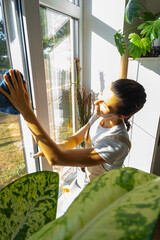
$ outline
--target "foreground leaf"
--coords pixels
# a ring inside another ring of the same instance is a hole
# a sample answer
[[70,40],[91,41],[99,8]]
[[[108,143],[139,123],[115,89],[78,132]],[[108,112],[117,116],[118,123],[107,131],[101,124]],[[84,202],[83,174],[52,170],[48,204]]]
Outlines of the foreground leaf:
[[59,183],[59,177],[57,173],[50,172],[44,171],[45,172],[40,172],[29,174],[25,176],[20,178],[14,182],[4,188],[0,192],[0,240],[11,240],[13,239],[22,240],[26,239],[41,228],[47,223],[56,218],[57,203]]
[[115,42],[118,50],[121,56],[125,54],[126,47],[124,39],[125,35],[124,37],[123,33],[120,32],[120,29],[114,36]]
[[150,40],[151,42],[156,39],[159,38],[160,32],[160,19],[158,19],[154,21],[148,21],[142,24],[138,27],[139,30],[143,30],[141,32],[141,34],[146,36],[146,37],[150,38]]
[[[144,184],[149,182],[150,180],[157,179],[157,176],[150,174],[144,172],[133,168],[119,168],[106,173],[94,179],[88,184],[71,205],[65,214],[61,217],[49,223],[31,237],[29,240],[52,240],[50,239],[59,240],[67,240],[71,239],[75,236],[80,240],[81,240],[81,236],[79,239],[78,237],[79,232],[82,237],[81,233],[87,227],[88,231],[92,225],[100,214],[105,215],[103,214],[112,208],[112,204],[116,204],[116,201],[137,187]],[[92,239],[99,240],[106,239],[104,240],[110,239],[114,240],[114,237],[107,238],[101,238],[96,235],[91,238],[87,234],[86,240]],[[106,219],[104,219],[103,227],[105,231],[109,231],[107,224],[105,224]],[[99,232],[98,227],[96,229],[97,235]],[[128,205],[131,205],[131,202],[128,202]],[[112,232],[113,236],[114,236],[114,230]],[[124,228],[121,230],[124,231]],[[113,217],[112,222],[113,224]],[[123,220],[122,223],[123,226]]]
[[129,50],[129,55],[133,57],[133,59],[138,58],[140,58],[142,54],[144,56],[145,56],[147,51],[150,52],[151,48],[151,44],[150,39],[146,37],[142,38],[137,34],[135,33],[131,33],[133,34],[130,34],[128,38],[130,39],[129,42],[128,48]]
[[156,226],[159,215],[160,209],[160,178],[158,179],[152,180],[145,184],[132,190],[132,191],[118,199],[117,201],[107,208],[105,209],[98,215],[79,232],[71,240],[98,240],[96,239],[105,240],[126,240],[139,240],[146,239],[151,240]]
[[129,1],[125,9],[125,21],[129,23],[129,24],[133,23],[134,19],[137,17],[139,17],[139,13],[138,12],[140,8],[141,10],[141,8],[137,3],[140,1],[138,0],[129,0]]

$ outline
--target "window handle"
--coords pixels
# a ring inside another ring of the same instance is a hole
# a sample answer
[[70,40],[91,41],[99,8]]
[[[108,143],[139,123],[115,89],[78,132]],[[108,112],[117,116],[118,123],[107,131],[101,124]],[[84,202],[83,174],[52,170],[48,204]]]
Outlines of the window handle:
[[158,141],[158,146],[160,146],[160,135]]

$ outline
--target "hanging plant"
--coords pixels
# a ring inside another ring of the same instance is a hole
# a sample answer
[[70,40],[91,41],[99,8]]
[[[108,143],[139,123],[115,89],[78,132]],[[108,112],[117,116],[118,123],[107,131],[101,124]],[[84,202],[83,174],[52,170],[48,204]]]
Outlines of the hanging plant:
[[[127,29],[124,33],[120,30],[114,35],[115,43],[119,52],[121,56],[124,55],[127,50],[129,51],[129,56],[133,57],[133,59],[141,57],[142,55],[144,56],[149,52],[151,51],[152,47],[152,43],[154,40],[159,38],[160,34],[160,13],[154,14],[144,7],[139,1],[140,0],[129,0],[129,1],[125,9],[125,18],[124,18],[127,23],[131,25],[134,21],[135,18],[139,18],[141,20],[141,24],[138,25]],[[125,42],[125,34],[132,29],[136,29],[140,30],[140,34],[138,34],[134,32],[129,34],[128,36],[128,40],[129,41]]]

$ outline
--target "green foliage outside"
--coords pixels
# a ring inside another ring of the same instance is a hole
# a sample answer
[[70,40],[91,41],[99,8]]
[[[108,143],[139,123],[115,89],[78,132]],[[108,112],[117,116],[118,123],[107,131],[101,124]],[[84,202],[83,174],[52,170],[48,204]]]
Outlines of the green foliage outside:
[[24,158],[20,133],[18,116],[8,115],[9,114],[0,113],[0,165],[0,188],[4,187],[6,185],[16,179],[26,174],[26,172]]
[[[26,174],[24,158],[20,132],[19,125],[19,117],[17,116],[10,115],[8,114],[0,113],[0,188],[4,187],[6,185],[16,179]],[[3,79],[3,76],[4,72],[8,70],[10,67],[7,49],[6,43],[6,39],[4,29],[3,21],[1,18],[0,23],[0,83]],[[1,12],[1,7],[0,10]]]
[[46,8],[42,7],[40,7],[41,24],[42,28],[43,44],[43,50],[44,58],[47,58],[48,53],[52,51],[53,49],[54,48],[67,37],[70,33],[70,20],[69,20],[61,27],[56,32],[53,36],[48,37],[48,28],[47,19]]
[[1,19],[0,21],[0,69],[9,69],[10,67],[8,57],[7,49],[6,44],[6,40],[5,36],[4,31],[3,21]]
[[[59,86],[59,93],[60,91],[58,102],[61,112],[63,120],[62,126],[60,126],[58,130],[59,132],[59,142],[61,142],[73,134],[72,112],[72,94],[71,71],[70,69],[66,70],[67,69],[61,69],[59,72],[60,77]],[[50,59],[49,55],[53,50],[55,48],[70,35],[70,20],[66,21],[55,33],[55,34],[49,37],[48,36],[48,32],[47,13],[48,9],[45,9],[47,8],[41,6],[40,9],[41,24],[42,32],[43,52],[44,58],[48,60],[49,69],[50,68],[55,66],[50,66]],[[69,73],[69,77],[68,86],[66,86],[66,78]],[[48,72],[50,75],[50,72],[48,68]],[[52,105],[53,103],[53,98],[52,100]]]

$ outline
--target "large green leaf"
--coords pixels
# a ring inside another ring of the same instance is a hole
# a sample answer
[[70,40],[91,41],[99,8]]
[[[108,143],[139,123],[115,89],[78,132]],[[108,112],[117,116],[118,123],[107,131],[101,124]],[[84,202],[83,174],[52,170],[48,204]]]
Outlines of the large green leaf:
[[0,240],[22,240],[26,239],[35,232],[39,230],[43,226],[47,223],[56,218],[56,214],[59,183],[59,178],[58,174],[52,172],[44,171],[42,172],[32,173],[20,178],[14,182],[4,188],[0,192]]
[[145,56],[147,51],[149,52],[151,49],[151,44],[150,39],[146,37],[142,38],[137,34],[135,33],[133,33],[129,35],[129,45],[128,47],[129,51],[129,55],[133,57],[133,59],[141,57],[141,55]]
[[150,38],[151,42],[152,41],[158,38],[159,38],[160,32],[160,19],[158,19],[154,21],[148,21],[140,25],[139,25],[138,29],[143,31],[141,31],[141,34],[146,36],[146,37]]
[[125,21],[129,23],[129,24],[133,23],[134,19],[137,17],[139,17],[139,13],[138,12],[140,8],[141,10],[141,8],[137,3],[140,1],[138,0],[129,0],[129,1],[125,9]]
[[[99,220],[99,216],[105,216],[109,211],[107,222],[109,222],[109,219],[112,214],[110,211],[118,202],[120,198],[131,192],[138,187],[155,179],[160,179],[156,176],[133,168],[121,168],[113,170],[93,179],[84,189],[75,200],[71,205],[65,214],[61,217],[49,223],[45,226],[39,231],[29,238],[29,240],[52,240],[50,239],[59,240],[68,240],[73,238],[81,240],[81,237],[78,238],[79,234],[82,236],[84,235],[80,233],[85,233],[84,229],[89,230],[93,223],[95,224]],[[110,239],[114,240],[114,229],[111,227],[111,233],[110,231],[110,227],[114,221],[112,216],[110,225],[105,224],[106,219],[104,219],[102,233],[110,232],[111,236],[107,238],[103,235],[98,237],[99,231],[98,227],[96,227],[96,234],[91,237],[87,234],[86,240],[95,239],[105,240]],[[119,217],[119,223],[120,227],[116,232],[116,236],[118,234],[120,240],[121,230],[124,234],[123,222],[128,220],[128,224],[125,230],[134,218],[134,214],[129,216],[129,213],[127,209],[128,216],[131,218],[122,219],[126,216],[121,214],[121,220]],[[155,199],[151,199],[150,203],[154,206],[155,202]],[[127,199],[127,200],[128,206],[131,206],[132,202]],[[159,195],[155,195],[156,200],[159,197],[160,191],[157,189],[159,191]],[[158,210],[156,209],[155,213],[155,217],[157,216]],[[116,218],[113,227],[118,222]],[[144,196],[142,199],[140,203],[143,204]],[[140,206],[143,208],[144,205],[146,211],[146,204]],[[145,196],[145,189],[144,191],[145,197],[150,197],[150,195]],[[130,240],[127,237],[123,239],[126,239]],[[139,226],[135,229],[138,230]],[[141,238],[144,239],[149,239],[147,238]],[[151,223],[153,219],[151,218]],[[160,189],[160,183],[159,186]]]
[[97,216],[72,238],[72,240],[98,240],[96,239],[105,240],[139,240],[146,239],[151,240],[153,235],[160,211],[160,178],[151,181],[139,187],[124,195],[111,205],[98,214]]
[[124,37],[123,32],[122,34],[120,30],[118,31],[117,32],[114,36],[115,42],[115,43],[119,52],[121,56],[125,54],[126,47],[124,39],[125,35]]

